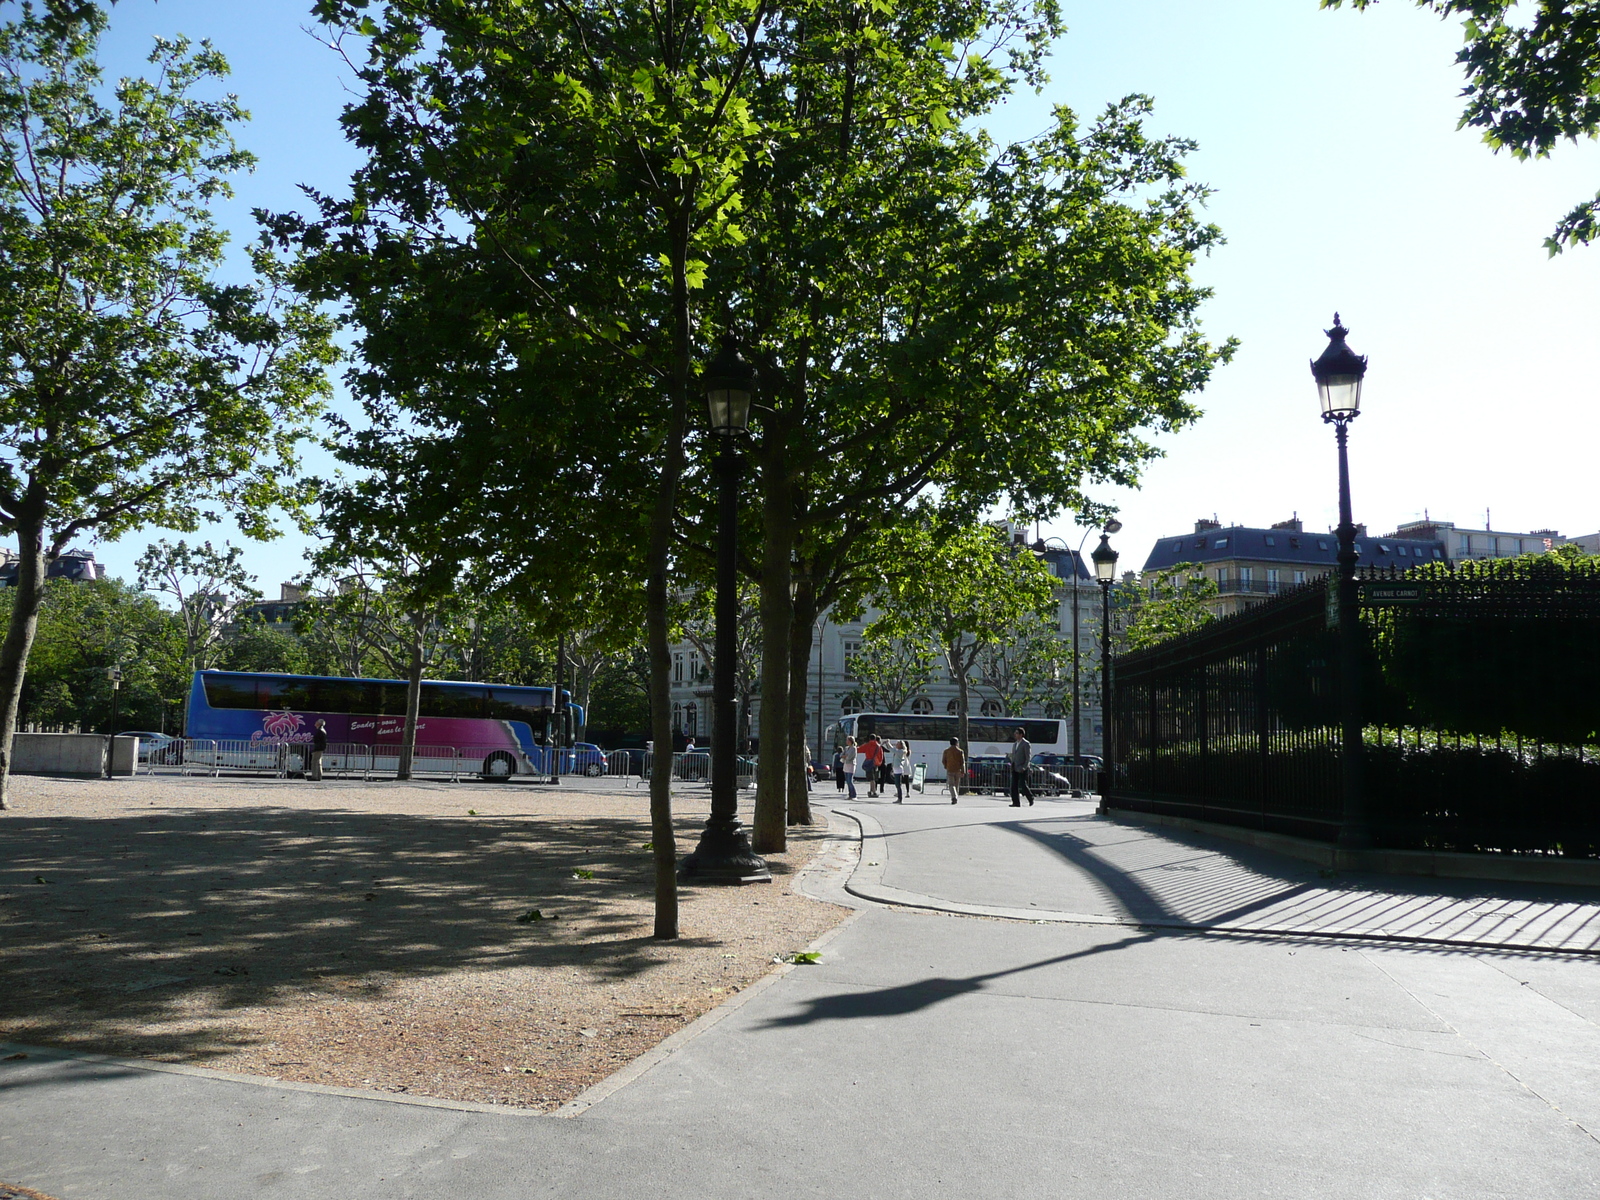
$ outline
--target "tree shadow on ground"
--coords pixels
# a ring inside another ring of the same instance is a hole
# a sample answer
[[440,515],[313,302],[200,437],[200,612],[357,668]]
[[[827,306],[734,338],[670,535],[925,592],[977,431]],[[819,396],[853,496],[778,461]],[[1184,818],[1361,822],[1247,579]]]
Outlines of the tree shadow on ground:
[[[646,817],[447,817],[267,807],[175,809],[116,818],[8,817],[5,824],[6,861],[0,872],[0,1025],[26,1020],[26,1042],[82,1045],[87,1026],[118,1027],[126,1032],[92,1039],[115,1052],[191,1057],[219,1047],[219,1032],[193,1029],[197,1006],[224,1015],[230,1010],[289,1003],[315,994],[379,999],[400,981],[451,972],[561,966],[609,980],[627,980],[666,960],[674,947],[716,944],[711,938],[662,943],[649,936],[653,873]],[[699,821],[686,817],[679,830],[689,849]]]

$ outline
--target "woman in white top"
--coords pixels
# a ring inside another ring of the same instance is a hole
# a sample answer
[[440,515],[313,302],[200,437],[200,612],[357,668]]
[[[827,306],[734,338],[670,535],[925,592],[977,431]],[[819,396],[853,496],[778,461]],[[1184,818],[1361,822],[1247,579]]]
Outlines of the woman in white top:
[[843,757],[844,776],[848,790],[848,799],[856,799],[855,777],[857,757],[857,745],[853,736],[847,736],[844,744]]
[[910,750],[908,742],[901,740],[894,743],[893,754],[893,766],[896,790],[896,803],[901,803],[903,799],[902,788],[905,794],[909,794],[910,776]]

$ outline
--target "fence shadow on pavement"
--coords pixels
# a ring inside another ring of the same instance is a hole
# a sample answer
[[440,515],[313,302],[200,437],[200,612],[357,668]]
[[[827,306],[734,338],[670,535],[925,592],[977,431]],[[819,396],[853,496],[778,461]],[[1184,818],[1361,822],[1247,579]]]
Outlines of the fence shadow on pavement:
[[[524,967],[568,967],[619,981],[646,971],[668,951],[649,934],[653,871],[647,819],[564,817],[531,822],[497,815],[464,819],[264,806],[199,810],[175,809],[117,818],[7,816],[0,890],[4,943],[0,959],[0,1039],[202,1061],[230,1047],[229,1010],[293,1002],[310,994],[379,999],[404,980],[450,972]],[[711,945],[712,939],[681,938],[673,946]],[[516,921],[537,908],[539,920]]]
[[1109,826],[1118,833],[1096,839],[1073,831],[1106,831],[1107,824],[1090,817],[1066,817],[1057,822],[1006,822],[999,826],[1051,851],[1091,878],[1130,920],[1230,927],[1290,926],[1330,933],[1368,932],[1395,939],[1451,939],[1482,945],[1527,946],[1588,951],[1600,948],[1600,892],[1586,887],[1333,872],[1267,851],[1188,831],[1163,829],[1158,836],[1123,826]]

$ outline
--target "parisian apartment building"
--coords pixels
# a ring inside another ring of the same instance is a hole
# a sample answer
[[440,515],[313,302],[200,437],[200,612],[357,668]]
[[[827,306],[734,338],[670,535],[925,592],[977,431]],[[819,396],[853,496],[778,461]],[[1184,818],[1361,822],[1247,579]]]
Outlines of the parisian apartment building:
[[[1337,566],[1337,536],[1331,531],[1307,531],[1298,516],[1264,527],[1225,525],[1214,518],[1197,520],[1191,533],[1157,539],[1144,565],[1145,572],[1168,570],[1185,562],[1204,572],[1218,587],[1210,606],[1216,615],[1226,615],[1247,608],[1293,586],[1330,575]],[[1522,532],[1458,527],[1452,522],[1426,519],[1400,524],[1392,533],[1373,537],[1364,525],[1357,525],[1356,546],[1362,565],[1405,569],[1426,563],[1509,557],[1546,552],[1566,543],[1576,543],[1592,554],[1600,548],[1600,533],[1570,539],[1549,528]]]
[[[1074,599],[1076,595],[1081,705],[1079,727],[1083,754],[1101,754],[1103,725],[1097,687],[1101,630],[1101,590],[1078,552],[1037,543],[1027,546],[1046,563],[1057,581],[1056,633],[1068,647],[1073,644]],[[858,620],[842,622],[825,612],[814,625],[806,702],[806,736],[814,757],[823,751],[828,729],[843,715],[866,710],[859,681],[851,674],[851,658],[860,651],[864,632],[881,614],[869,607]],[[672,695],[673,726],[679,748],[690,739],[703,746],[710,737],[712,691],[709,666],[691,643],[673,644]],[[957,712],[957,688],[937,658],[932,679],[906,705],[907,711],[922,714]],[[1021,712],[1004,712],[1001,703],[975,682],[969,682],[969,709],[972,716],[1071,717],[1070,711],[1046,712],[1043,706],[1030,705]],[[754,735],[759,729],[759,697],[741,714],[741,724]]]

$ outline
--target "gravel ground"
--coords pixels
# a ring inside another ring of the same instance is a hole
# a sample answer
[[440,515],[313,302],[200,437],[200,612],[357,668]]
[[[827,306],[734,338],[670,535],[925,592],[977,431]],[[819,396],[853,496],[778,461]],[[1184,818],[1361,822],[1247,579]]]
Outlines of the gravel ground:
[[[147,777],[87,781],[18,777],[12,780],[14,810],[0,815],[0,1039],[180,1062],[294,1080],[551,1110],[770,971],[775,958],[802,949],[850,911],[798,895],[789,885],[825,840],[824,826],[790,831],[790,852],[769,857],[774,885],[681,888],[681,939],[653,941],[647,794],[605,782],[572,781],[562,786]],[[704,787],[674,796],[680,854],[691,848],[710,807]]]

